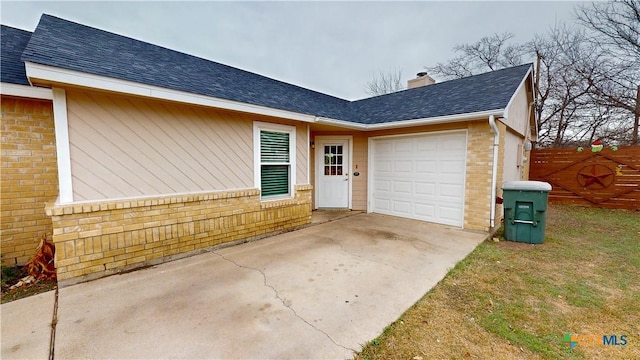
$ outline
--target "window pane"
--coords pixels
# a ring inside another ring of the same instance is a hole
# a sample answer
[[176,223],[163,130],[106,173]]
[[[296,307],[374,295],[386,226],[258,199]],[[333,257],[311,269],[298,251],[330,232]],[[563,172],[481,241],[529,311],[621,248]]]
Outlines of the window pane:
[[285,195],[289,193],[289,165],[261,165],[261,184],[262,196]]
[[264,163],[274,162],[285,163],[289,163],[289,134],[287,133],[264,131],[260,131],[261,157],[261,162]]

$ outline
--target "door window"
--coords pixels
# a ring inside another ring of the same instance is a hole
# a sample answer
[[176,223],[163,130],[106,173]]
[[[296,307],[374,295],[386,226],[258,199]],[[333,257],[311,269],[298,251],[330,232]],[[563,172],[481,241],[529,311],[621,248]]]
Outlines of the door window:
[[339,176],[343,175],[343,145],[324,145],[324,175],[329,176]]

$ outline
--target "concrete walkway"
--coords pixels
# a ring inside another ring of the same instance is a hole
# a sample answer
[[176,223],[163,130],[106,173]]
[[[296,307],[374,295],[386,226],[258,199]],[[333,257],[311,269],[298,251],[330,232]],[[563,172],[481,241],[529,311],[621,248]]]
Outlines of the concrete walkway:
[[[256,241],[218,250],[127,274],[113,276],[60,289],[55,349],[56,359],[82,358],[111,359],[138,358],[278,358],[351,358],[361,345],[374,338],[443,278],[447,271],[477,246],[487,235],[422,222],[375,214],[361,214]],[[48,335],[53,303],[53,294],[49,293],[2,305],[2,359],[19,358],[47,358],[49,343]]]

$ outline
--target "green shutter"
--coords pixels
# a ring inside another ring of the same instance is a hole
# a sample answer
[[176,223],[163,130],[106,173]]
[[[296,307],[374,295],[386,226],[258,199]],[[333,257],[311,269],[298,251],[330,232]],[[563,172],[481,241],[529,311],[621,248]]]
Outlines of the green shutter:
[[289,193],[289,165],[261,165],[261,182],[262,196],[285,195]]
[[289,134],[287,133],[264,131],[260,131],[261,157],[261,163],[288,163],[290,154],[289,147]]

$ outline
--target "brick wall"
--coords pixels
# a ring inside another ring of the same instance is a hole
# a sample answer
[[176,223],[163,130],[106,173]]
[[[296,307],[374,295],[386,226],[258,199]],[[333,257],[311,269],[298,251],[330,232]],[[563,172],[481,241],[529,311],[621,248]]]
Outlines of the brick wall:
[[0,241],[3,265],[23,265],[32,257],[43,233],[50,237],[52,230],[51,220],[44,212],[45,203],[56,198],[58,191],[56,153],[54,127],[51,101],[2,96],[0,121],[1,125],[1,178],[0,182],[1,204]]
[[464,229],[473,230],[489,231],[491,187],[492,175],[493,147],[493,136],[487,121],[469,123],[468,127],[467,150],[466,184],[465,189],[465,206]]
[[223,243],[257,238],[269,234],[309,223],[311,219],[311,185],[298,185],[294,199],[264,202],[260,201],[258,190],[253,190],[207,193],[181,196],[172,196],[134,200],[107,201],[84,204],[61,205],[49,204],[46,209],[53,221],[53,241],[56,247],[56,264],[59,282],[64,285],[100,277],[130,269],[154,264],[194,254]]

